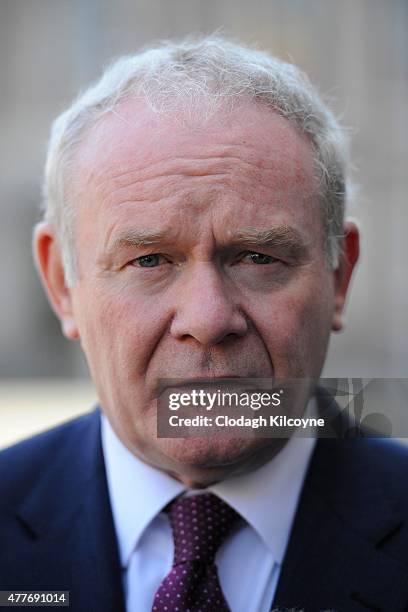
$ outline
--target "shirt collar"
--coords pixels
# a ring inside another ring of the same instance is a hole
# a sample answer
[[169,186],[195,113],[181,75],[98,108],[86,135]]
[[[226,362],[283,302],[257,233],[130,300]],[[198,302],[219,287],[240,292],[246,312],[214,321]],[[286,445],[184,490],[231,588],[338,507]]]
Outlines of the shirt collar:
[[[316,441],[315,437],[297,437],[293,436],[273,460],[269,461],[260,468],[244,475],[231,478],[211,486],[206,490],[199,492],[211,491],[229,504],[252,526],[272,553],[277,563],[282,563],[303,482]],[[126,568],[131,555],[144,531],[151,522],[170,501],[187,490],[186,486],[160,470],[145,463],[132,454],[119,439],[113,430],[107,418],[102,414],[102,445],[106,468],[108,487],[122,565]]]
[[109,493],[122,566],[126,566],[145,529],[158,513],[173,499],[182,493],[187,488],[183,484],[160,470],[148,465],[132,454],[121,441],[113,430],[107,418],[102,413],[101,420],[102,446],[104,455]]
[[244,475],[226,480],[212,486],[211,490],[242,515],[255,530],[272,553],[276,563],[282,563],[307,468],[316,442],[315,438],[292,437],[275,457],[258,469]]

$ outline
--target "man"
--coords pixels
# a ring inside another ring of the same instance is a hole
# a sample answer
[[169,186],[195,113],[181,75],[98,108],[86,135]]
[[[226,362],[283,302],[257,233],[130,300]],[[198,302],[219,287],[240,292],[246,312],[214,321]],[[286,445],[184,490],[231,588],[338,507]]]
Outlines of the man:
[[[67,338],[81,342],[100,401],[99,410],[1,453],[0,589],[7,590],[69,590],[73,610],[205,610],[262,611],[274,609],[404,610],[408,602],[407,496],[400,484],[408,464],[406,451],[377,440],[291,439],[285,442],[259,437],[157,437],[157,401],[169,377],[188,389],[205,379],[221,385],[225,379],[290,379],[318,379],[324,363],[330,332],[342,329],[342,313],[353,268],[358,258],[358,232],[354,223],[343,221],[348,190],[347,161],[342,131],[305,77],[293,65],[215,37],[167,44],[118,61],[55,122],[49,148],[45,184],[45,219],[35,230],[34,251],[42,281]],[[320,410],[304,385],[296,397],[303,410]],[[219,542],[209,545],[216,531]]]

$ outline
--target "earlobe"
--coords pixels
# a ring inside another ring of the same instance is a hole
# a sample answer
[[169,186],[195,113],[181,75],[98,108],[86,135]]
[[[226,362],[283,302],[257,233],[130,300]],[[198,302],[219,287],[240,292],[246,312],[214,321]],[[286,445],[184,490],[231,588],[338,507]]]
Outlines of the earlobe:
[[334,272],[335,292],[333,317],[332,326],[332,331],[341,331],[343,328],[343,313],[347,295],[354,268],[359,258],[359,231],[355,222],[348,220],[344,226],[344,244],[343,251],[340,263],[338,267]]
[[46,222],[41,222],[34,228],[33,243],[33,254],[40,277],[48,298],[53,309],[60,321],[64,335],[68,338],[74,340],[79,339],[79,332],[75,320],[72,304],[72,290],[66,283],[60,247],[56,235],[54,226],[50,223]]

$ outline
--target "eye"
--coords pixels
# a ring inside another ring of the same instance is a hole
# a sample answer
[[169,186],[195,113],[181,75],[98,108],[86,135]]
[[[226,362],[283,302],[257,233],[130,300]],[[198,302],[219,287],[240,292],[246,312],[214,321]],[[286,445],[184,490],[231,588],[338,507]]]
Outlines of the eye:
[[243,255],[242,260],[251,263],[261,265],[270,264],[279,261],[272,256],[261,253],[255,252],[249,252]]
[[167,261],[163,255],[158,254],[154,253],[155,254],[150,254],[139,257],[135,259],[131,262],[134,266],[146,268],[151,268],[159,266]]

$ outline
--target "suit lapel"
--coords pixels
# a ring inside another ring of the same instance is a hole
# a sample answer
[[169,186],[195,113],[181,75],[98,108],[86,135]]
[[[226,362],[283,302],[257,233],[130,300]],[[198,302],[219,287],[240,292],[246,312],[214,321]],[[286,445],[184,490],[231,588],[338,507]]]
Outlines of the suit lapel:
[[[272,609],[289,608],[312,610],[343,610],[361,612],[365,610],[402,611],[408,596],[407,568],[385,553],[382,545],[390,534],[398,529],[402,520],[392,502],[396,498],[387,488],[387,482],[377,482],[375,466],[382,442],[371,440],[343,440],[330,439],[318,441],[299,504]],[[369,452],[364,453],[365,461],[361,452],[363,444]]]
[[[33,538],[27,555],[20,555],[29,567],[36,588],[56,588],[70,591],[71,607],[77,611],[120,612],[124,607],[119,559],[108,494],[100,437],[100,420],[99,411],[95,411],[90,415],[85,416],[70,433],[54,455],[56,463],[18,510],[18,517]],[[42,560],[47,561],[47,574],[45,579]]]

